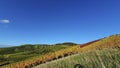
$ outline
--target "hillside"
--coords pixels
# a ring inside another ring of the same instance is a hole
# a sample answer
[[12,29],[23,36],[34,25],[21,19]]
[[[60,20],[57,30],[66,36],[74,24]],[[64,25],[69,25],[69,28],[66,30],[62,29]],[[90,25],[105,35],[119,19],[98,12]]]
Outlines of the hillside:
[[[96,60],[95,61],[95,64],[97,61],[97,64],[102,62],[101,60],[97,60],[98,59],[102,58],[100,57],[105,57],[106,53],[110,51],[110,50],[114,52],[112,53],[117,53],[116,52],[117,49],[117,52],[119,52],[120,44],[120,35],[113,35],[111,36],[97,40],[92,41],[87,43],[80,46],[73,46],[63,49],[53,52],[45,53],[47,54],[35,56],[19,62],[13,63],[15,64],[11,64],[1,67],[4,68],[28,68],[33,67],[40,64],[44,64],[44,63],[52,61],[58,59],[63,58],[67,56],[78,54],[81,54],[82,52],[83,55],[80,56],[84,56],[84,52],[85,53],[89,54],[87,57],[89,57],[90,54],[89,53],[91,53],[93,51],[94,54],[90,57],[95,56]],[[87,63],[83,61],[87,59],[85,58],[84,59],[80,59],[85,63]],[[118,56],[119,56],[118,54],[117,56],[115,56],[118,60]],[[110,60],[110,61],[114,62],[114,59]],[[104,54],[100,55],[101,53],[101,52],[102,51],[102,53]],[[109,58],[108,59],[104,58],[109,61]],[[106,50],[105,51],[106,52],[103,51],[101,50]],[[98,53],[100,50],[100,54]],[[119,59],[117,62],[119,63]],[[115,52],[114,49],[116,49]],[[92,64],[92,63],[93,62],[89,63]],[[66,66],[68,65],[66,64],[65,64]],[[109,49],[107,50],[104,49]],[[92,60],[87,60],[90,61]],[[97,54],[96,52],[97,50]],[[111,57],[112,54],[110,56]],[[115,54],[113,54],[115,55],[117,54]],[[108,56],[109,57],[109,54]],[[63,64],[64,66],[64,63]],[[93,64],[94,66],[94,63]],[[62,64],[61,65],[62,67]]]
[[81,67],[79,68],[120,68],[120,48],[119,50],[120,46],[120,35],[113,35],[111,36],[110,36],[106,38],[95,40],[81,45],[79,51],[79,53],[65,58],[63,57],[62,59],[58,60],[57,60],[43,64],[39,65],[35,67],[32,68],[74,68],[77,63],[79,67],[80,64]]
[[84,52],[85,51],[97,50],[95,49],[100,50],[106,48],[120,48],[120,35],[118,34],[116,35],[112,35],[108,37],[104,38],[93,43],[88,45],[85,45],[85,47],[80,47],[81,49],[79,50]]
[[31,57],[43,55],[47,53],[53,52],[63,49],[73,46],[72,44],[71,46],[69,42],[69,44],[65,44],[63,43],[62,45],[62,42],[59,46],[58,44],[56,45],[57,44],[53,45],[47,45],[37,44],[35,45],[27,44],[19,46],[12,47],[0,48],[0,66],[3,66],[4,65],[13,63],[27,59]]
[[[44,64],[42,64],[32,68],[75,68],[75,65],[78,65],[78,67],[76,67],[76,68],[120,68],[120,65],[119,64],[120,64],[120,50],[119,49],[104,49],[104,50],[96,50],[91,52],[85,52],[85,53],[76,54],[71,56],[73,56],[65,57],[66,58],[58,59],[59,60],[52,61]],[[81,67],[79,67],[79,64]]]

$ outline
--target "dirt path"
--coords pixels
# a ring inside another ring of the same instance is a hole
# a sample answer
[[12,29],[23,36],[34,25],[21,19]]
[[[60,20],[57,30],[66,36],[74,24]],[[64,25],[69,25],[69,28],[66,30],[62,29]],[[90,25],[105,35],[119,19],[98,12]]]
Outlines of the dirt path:
[[40,68],[44,65],[51,64],[49,63],[54,63],[58,61],[64,60],[71,57],[79,55],[80,54],[73,54],[75,55],[66,56],[68,57],[63,57],[59,59],[54,60],[49,62],[47,62],[43,64],[38,65],[34,67],[31,68]]

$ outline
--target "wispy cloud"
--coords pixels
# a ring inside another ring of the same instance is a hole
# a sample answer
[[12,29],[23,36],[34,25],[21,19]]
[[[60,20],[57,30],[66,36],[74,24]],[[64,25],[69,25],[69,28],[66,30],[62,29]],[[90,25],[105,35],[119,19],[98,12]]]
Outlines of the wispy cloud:
[[10,23],[10,20],[4,19],[5,20],[0,20],[0,23],[4,23],[5,24]]

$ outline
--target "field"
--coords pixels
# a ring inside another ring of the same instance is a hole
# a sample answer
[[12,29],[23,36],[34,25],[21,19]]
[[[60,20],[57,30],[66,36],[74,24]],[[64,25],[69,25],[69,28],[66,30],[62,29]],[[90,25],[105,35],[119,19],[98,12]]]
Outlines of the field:
[[52,62],[47,62],[49,63],[42,64],[38,66],[32,68],[74,68],[76,64],[80,64],[81,66],[81,68],[120,68],[120,49],[105,49],[103,50],[97,50],[89,52],[82,53],[75,55],[73,55],[69,57],[63,58],[59,60],[56,60]]
[[74,45],[63,44],[49,45],[39,45],[41,44],[37,45],[33,45],[28,44],[24,45],[13,47],[4,48],[0,48],[0,66],[3,66],[9,64],[15,63],[20,61],[25,60],[32,57],[44,55],[44,54],[57,51],[63,49],[73,46]]

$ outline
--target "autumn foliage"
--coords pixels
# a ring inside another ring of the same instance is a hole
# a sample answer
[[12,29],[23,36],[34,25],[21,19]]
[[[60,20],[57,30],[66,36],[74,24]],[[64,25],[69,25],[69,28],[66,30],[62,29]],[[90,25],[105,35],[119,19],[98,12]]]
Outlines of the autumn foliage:
[[75,54],[87,51],[96,50],[100,50],[106,48],[120,48],[120,35],[112,35],[112,36],[105,38],[97,40],[84,44],[81,46],[72,46],[69,48],[63,49],[55,52],[51,52],[41,56],[40,54],[40,56],[36,56],[22,61],[7,65],[2,67],[3,68],[29,68],[40,64],[48,62],[54,60],[64,57],[68,56],[69,55]]

